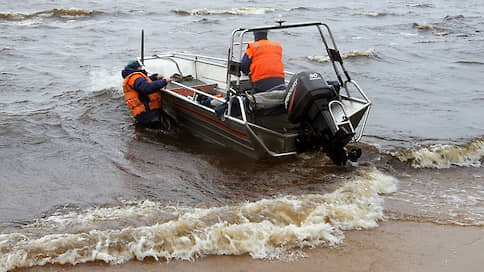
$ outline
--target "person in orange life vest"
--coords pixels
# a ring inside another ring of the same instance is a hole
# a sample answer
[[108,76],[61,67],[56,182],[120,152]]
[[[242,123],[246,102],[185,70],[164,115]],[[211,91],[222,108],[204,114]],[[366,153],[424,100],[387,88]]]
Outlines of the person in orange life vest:
[[250,76],[255,93],[267,91],[276,86],[285,84],[284,79],[284,67],[282,61],[282,48],[279,42],[275,42],[267,40],[267,30],[254,31],[254,43],[249,43],[245,53],[241,61],[241,69],[243,73]]
[[124,78],[123,89],[127,103],[131,113],[138,123],[145,125],[150,125],[161,122],[163,117],[161,106],[162,108],[161,97],[159,91],[168,84],[171,80],[170,78],[164,79],[162,75],[154,74],[150,76],[147,76],[147,72],[144,70],[139,62],[136,60],[128,63],[122,71],[122,77]]

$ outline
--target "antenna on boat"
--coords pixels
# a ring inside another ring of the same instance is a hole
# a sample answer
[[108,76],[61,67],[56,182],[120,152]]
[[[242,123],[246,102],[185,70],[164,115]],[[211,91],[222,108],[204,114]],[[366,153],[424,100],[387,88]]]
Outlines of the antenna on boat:
[[144,66],[144,31],[142,28],[141,33],[141,62]]
[[276,23],[278,23],[281,28],[282,24],[286,21],[282,19],[282,15],[279,15],[278,19],[277,19]]

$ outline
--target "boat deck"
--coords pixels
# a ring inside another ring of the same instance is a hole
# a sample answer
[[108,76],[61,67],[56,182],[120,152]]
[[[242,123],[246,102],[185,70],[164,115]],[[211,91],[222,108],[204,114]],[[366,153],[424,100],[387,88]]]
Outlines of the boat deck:
[[[293,124],[288,121],[287,113],[283,113],[274,115],[264,115],[259,112],[250,112],[247,116],[248,121],[259,126],[267,128],[276,131],[280,133],[293,133],[297,131],[298,124]],[[208,84],[200,80],[195,79],[191,79],[180,82],[184,85],[204,92],[213,95],[221,95],[221,93],[217,91],[217,84]],[[167,89],[176,93],[182,95],[186,97],[194,97],[195,92],[186,88],[184,88],[172,83],[167,84]],[[199,103],[196,99],[194,102]]]

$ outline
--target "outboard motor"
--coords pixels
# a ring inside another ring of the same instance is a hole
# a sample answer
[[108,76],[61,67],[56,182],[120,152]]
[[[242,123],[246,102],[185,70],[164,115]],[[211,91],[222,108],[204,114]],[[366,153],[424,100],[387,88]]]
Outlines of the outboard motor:
[[285,100],[285,105],[288,111],[288,118],[290,122],[296,124],[300,123],[303,133],[297,138],[297,145],[298,151],[314,150],[322,147],[324,152],[338,165],[344,165],[348,158],[348,153],[345,148],[346,144],[351,140],[355,133],[342,126],[338,127],[330,112],[329,103],[334,100],[340,100],[339,94],[332,85],[328,85],[320,73],[314,72],[302,72],[293,76],[290,81],[288,87],[288,93]]

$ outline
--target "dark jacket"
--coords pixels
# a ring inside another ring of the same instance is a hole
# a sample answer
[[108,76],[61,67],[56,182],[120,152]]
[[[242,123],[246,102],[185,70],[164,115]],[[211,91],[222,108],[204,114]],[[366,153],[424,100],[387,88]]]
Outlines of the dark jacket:
[[[148,99],[147,95],[158,91],[167,85],[166,79],[156,80],[157,74],[155,74],[148,77],[154,81],[148,82],[145,78],[140,77],[134,81],[133,87],[139,94],[139,98],[142,103],[148,108],[149,99]],[[139,123],[143,124],[147,124],[160,120],[161,110],[155,109],[156,110],[147,111],[137,116],[136,119]],[[125,78],[131,74],[135,72],[140,72],[137,70],[129,67],[125,67],[122,71],[122,77]]]
[[[152,75],[148,77],[152,80],[152,82],[148,82],[143,78],[138,78],[134,83],[134,89],[140,93],[141,95],[145,95],[153,93],[160,90],[161,88],[165,87],[167,83],[165,79],[160,80],[156,80],[157,74]],[[122,71],[122,75],[123,79],[125,78],[132,73],[137,72],[139,72],[137,70],[129,67],[125,67]]]

